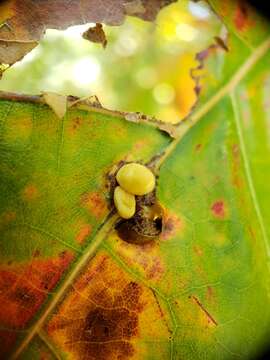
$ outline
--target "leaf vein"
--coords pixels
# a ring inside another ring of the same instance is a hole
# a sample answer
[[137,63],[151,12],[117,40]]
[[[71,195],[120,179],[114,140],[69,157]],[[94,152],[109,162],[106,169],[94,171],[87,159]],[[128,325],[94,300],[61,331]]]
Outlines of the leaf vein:
[[[241,152],[243,157],[243,161],[248,185],[255,210],[261,230],[265,248],[268,259],[270,259],[270,248],[269,241],[266,230],[266,226],[265,226],[257,196],[254,186],[254,183],[247,154],[245,142],[241,125],[240,116],[239,112],[237,108],[236,97],[235,92],[231,92],[232,109],[233,108],[235,122],[240,145]],[[270,264],[268,261],[268,265]]]

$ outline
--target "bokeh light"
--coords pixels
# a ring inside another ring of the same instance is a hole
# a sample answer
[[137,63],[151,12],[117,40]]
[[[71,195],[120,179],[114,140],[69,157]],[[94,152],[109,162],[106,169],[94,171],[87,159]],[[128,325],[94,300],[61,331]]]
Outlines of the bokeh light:
[[122,26],[118,27],[104,26],[108,42],[107,48],[103,49],[102,45],[89,42],[81,37],[82,33],[95,24],[87,24],[71,27],[63,31],[48,29],[40,44],[22,60],[6,71],[0,83],[0,90],[19,92],[29,94],[35,94],[45,91],[53,91],[60,94],[84,97],[93,95],[97,95],[101,103],[107,108],[128,111],[138,111],[165,121],[176,123],[185,117],[196,100],[194,89],[194,83],[190,76],[190,68],[196,66],[194,58],[196,53],[207,47],[213,41],[213,37],[219,35],[221,30],[221,23],[204,2],[190,2],[183,0],[166,7],[161,11],[153,24],[136,18],[128,17]]

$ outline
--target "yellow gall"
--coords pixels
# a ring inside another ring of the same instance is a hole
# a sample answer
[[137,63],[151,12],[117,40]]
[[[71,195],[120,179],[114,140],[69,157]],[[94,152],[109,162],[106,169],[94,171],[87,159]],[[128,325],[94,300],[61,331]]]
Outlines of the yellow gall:
[[119,186],[117,186],[114,191],[114,203],[119,215],[124,219],[128,219],[132,217],[135,213],[136,205],[135,196],[126,192],[126,191]]
[[122,166],[119,170],[116,176],[117,181],[122,188],[126,191],[131,194],[138,195],[144,195],[154,190],[155,184],[155,177],[153,173],[146,166],[136,163],[130,163]]

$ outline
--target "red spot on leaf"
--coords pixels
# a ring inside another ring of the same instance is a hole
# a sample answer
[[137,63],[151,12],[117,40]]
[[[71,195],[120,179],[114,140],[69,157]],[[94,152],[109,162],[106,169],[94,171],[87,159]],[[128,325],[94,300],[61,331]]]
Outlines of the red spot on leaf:
[[39,359],[42,360],[50,360],[54,359],[53,355],[49,352],[49,349],[48,351],[43,349],[40,350],[40,355]]
[[[29,322],[39,309],[47,297],[48,292],[52,291],[60,279],[63,273],[73,259],[74,255],[70,252],[63,252],[57,257],[49,259],[33,259],[31,263],[16,264],[11,266],[6,266],[2,265],[0,269],[0,322],[3,327],[15,329],[23,329]],[[6,344],[12,343],[9,334]],[[7,344],[5,347],[10,348]]]
[[236,27],[239,31],[243,31],[247,29],[251,24],[249,18],[249,9],[247,5],[244,1],[240,0],[237,4],[234,19],[234,23]]
[[196,306],[197,304],[205,316],[208,324],[210,325],[208,326],[217,326],[218,324],[214,317],[213,317],[205,307],[199,300],[196,296],[193,295],[188,297],[196,304]]
[[216,201],[212,206],[211,209],[214,216],[218,218],[224,218],[225,214],[224,203],[221,199],[220,201]]
[[91,192],[93,193],[86,193],[82,195],[81,199],[81,203],[83,207],[84,207],[92,214],[96,217],[99,218],[104,216],[107,208],[105,200],[100,193],[96,192]]
[[80,230],[76,237],[76,241],[80,244],[82,244],[84,242],[91,232],[92,229],[90,224],[85,224]]
[[38,191],[35,185],[31,184],[28,184],[23,190],[22,195],[24,200],[28,201],[32,201],[36,199],[38,195]]

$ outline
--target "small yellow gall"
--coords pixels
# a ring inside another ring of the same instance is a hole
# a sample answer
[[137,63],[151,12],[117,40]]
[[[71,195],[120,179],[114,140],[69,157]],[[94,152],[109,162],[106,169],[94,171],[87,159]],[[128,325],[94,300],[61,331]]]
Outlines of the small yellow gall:
[[136,205],[135,196],[126,192],[126,191],[119,186],[117,186],[114,191],[114,203],[119,215],[124,219],[128,219],[132,217],[135,213]]
[[116,176],[117,181],[122,188],[126,191],[131,194],[138,195],[144,195],[154,190],[155,184],[155,177],[153,173],[145,166],[137,163],[130,163],[122,166],[119,170]]

